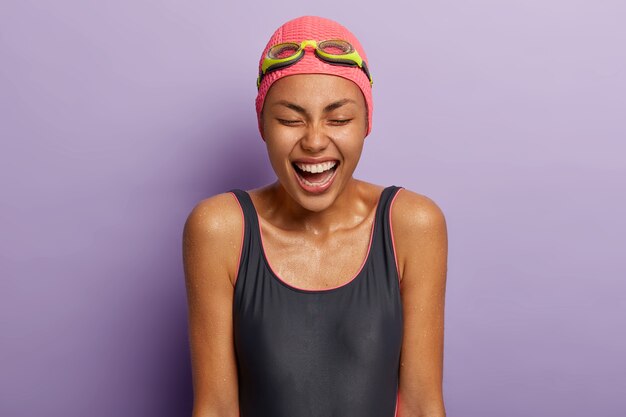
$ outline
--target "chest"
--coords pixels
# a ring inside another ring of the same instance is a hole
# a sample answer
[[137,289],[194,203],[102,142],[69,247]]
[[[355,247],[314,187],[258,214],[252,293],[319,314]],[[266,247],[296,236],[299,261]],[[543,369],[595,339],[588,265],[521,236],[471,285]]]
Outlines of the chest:
[[264,222],[261,222],[261,236],[262,250],[273,272],[288,284],[296,287],[308,289],[324,289],[338,287],[352,280],[360,271],[371,249],[373,220],[373,216],[354,228],[338,231],[322,236],[311,234],[306,235],[301,232],[287,232],[283,230],[279,230]]
[[395,406],[403,332],[402,310],[398,292],[384,274],[365,273],[351,286],[329,291],[304,293],[287,288],[279,284],[254,263],[251,270],[240,278],[247,281],[237,287],[234,303],[233,326],[238,368],[239,394],[242,416],[258,416],[258,410],[266,410],[265,416],[280,417],[303,416],[349,416],[368,417],[391,416]]

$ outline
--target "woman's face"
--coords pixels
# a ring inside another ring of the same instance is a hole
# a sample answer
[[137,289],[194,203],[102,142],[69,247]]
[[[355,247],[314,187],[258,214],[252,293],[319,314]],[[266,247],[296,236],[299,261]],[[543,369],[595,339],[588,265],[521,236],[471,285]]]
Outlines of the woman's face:
[[342,191],[351,178],[360,158],[367,129],[366,102],[358,86],[351,81],[338,76],[322,74],[299,74],[281,78],[272,85],[265,98],[262,116],[262,130],[270,161],[279,181],[288,193],[301,205],[311,211],[321,211],[330,205]]

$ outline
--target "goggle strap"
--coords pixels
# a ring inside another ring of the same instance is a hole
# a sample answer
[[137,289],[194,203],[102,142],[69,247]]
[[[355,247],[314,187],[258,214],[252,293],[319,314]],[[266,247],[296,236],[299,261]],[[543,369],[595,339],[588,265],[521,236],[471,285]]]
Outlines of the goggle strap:
[[365,72],[367,76],[370,81],[370,84],[373,85],[373,81],[371,75],[367,66],[366,62],[363,59],[362,64],[362,68],[364,72]]

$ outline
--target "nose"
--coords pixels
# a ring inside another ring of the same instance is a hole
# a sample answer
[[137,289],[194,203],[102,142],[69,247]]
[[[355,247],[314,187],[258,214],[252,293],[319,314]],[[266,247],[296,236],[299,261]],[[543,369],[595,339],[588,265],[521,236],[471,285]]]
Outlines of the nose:
[[310,153],[318,153],[326,149],[331,139],[327,136],[322,127],[312,122],[307,129],[304,135],[300,141],[300,145],[302,149]]

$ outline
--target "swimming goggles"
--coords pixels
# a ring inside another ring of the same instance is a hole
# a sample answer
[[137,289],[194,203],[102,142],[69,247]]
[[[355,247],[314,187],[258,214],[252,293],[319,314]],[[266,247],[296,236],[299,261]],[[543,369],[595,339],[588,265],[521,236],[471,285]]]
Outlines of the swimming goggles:
[[304,57],[306,46],[313,46],[316,57],[332,65],[352,66],[356,66],[363,70],[373,87],[373,81],[368,69],[366,63],[350,43],[344,40],[333,39],[317,42],[314,40],[305,40],[300,43],[290,42],[275,45],[270,48],[262,63],[257,80],[257,88],[260,87],[261,81],[267,73],[293,65]]

